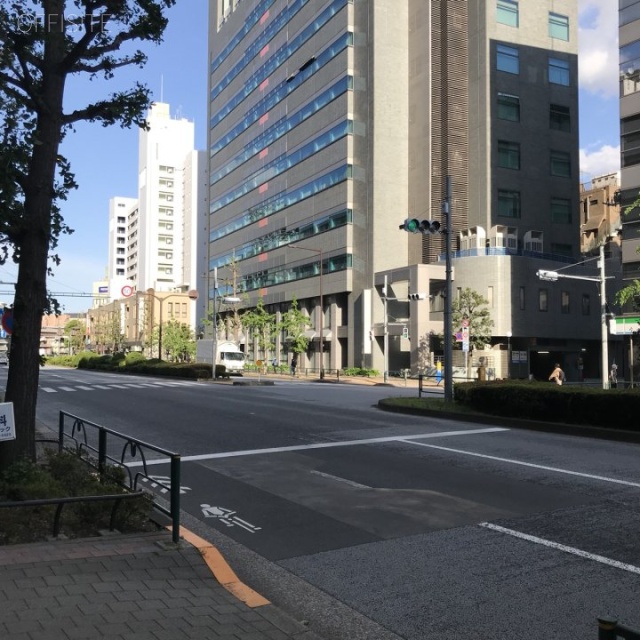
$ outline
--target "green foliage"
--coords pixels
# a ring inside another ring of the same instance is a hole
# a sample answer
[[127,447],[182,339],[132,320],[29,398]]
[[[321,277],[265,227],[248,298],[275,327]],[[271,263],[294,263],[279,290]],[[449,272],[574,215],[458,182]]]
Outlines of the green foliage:
[[142,352],[133,351],[126,354],[125,362],[127,366],[130,366],[146,361],[146,358]]
[[381,373],[377,370],[357,367],[351,368],[346,368],[342,370],[342,375],[347,376],[379,377]]
[[309,344],[309,339],[304,334],[305,330],[311,323],[310,319],[299,309],[297,298],[294,296],[290,307],[283,315],[280,323],[276,328],[277,331],[283,330],[286,334],[289,348],[294,353],[301,354],[307,351]]
[[636,312],[640,311],[640,280],[633,280],[631,283],[616,293],[615,297],[615,301],[620,307],[625,306],[628,304],[633,312]]
[[[0,501],[22,502],[26,500],[49,499],[64,497],[115,495],[126,492],[123,488],[124,471],[117,467],[108,467],[102,479],[84,460],[69,452],[58,453],[50,451],[41,465],[20,459],[0,474]],[[57,505],[48,506],[4,508],[2,512],[2,528],[0,532],[0,544],[43,540],[52,533],[54,513]],[[64,505],[61,519],[62,533],[68,537],[83,537],[89,535],[97,535],[98,531],[108,527],[113,502],[82,502]],[[148,531],[156,528],[149,520],[153,504],[149,496],[122,502],[117,514],[116,527],[122,531]]]
[[169,355],[170,361],[189,362],[195,355],[196,350],[195,337],[193,332],[187,324],[181,323],[175,320],[171,321],[163,325],[163,351]]
[[488,301],[480,294],[470,288],[466,288],[460,292],[460,294],[452,303],[452,325],[451,330],[453,335],[461,329],[463,320],[468,320],[469,324],[469,340],[471,349],[482,349],[491,342],[492,332],[494,323],[490,316],[490,312],[488,308],[482,308],[488,305]]
[[277,333],[277,326],[275,314],[269,313],[264,306],[264,301],[260,299],[255,309],[247,311],[241,316],[243,326],[252,331],[257,339],[259,349],[266,355],[274,349],[274,340]]
[[[98,85],[85,94],[88,102],[68,101],[65,94],[68,79],[86,79],[110,81],[120,68],[145,66],[147,56],[135,47],[142,42],[160,43],[167,24],[166,11],[175,4],[175,0],[60,0],[56,2],[17,0],[0,4],[0,178],[0,265],[10,257],[18,266],[14,309],[15,329],[5,398],[14,404],[15,419],[21,428],[14,442],[0,444],[0,459],[4,465],[22,455],[35,458],[35,406],[37,402],[37,374],[41,315],[52,307],[47,301],[46,281],[50,272],[49,261],[56,265],[61,261],[55,251],[61,234],[71,232],[61,216],[61,205],[76,184],[68,162],[60,153],[61,142],[78,122],[97,122],[105,126],[113,125],[146,127],[145,114],[151,100],[149,88],[136,82],[130,87],[110,93]],[[57,15],[56,28],[48,29],[41,19],[49,14]],[[113,341],[113,351],[122,342]]]
[[215,367],[215,378],[229,378],[231,374],[227,373],[226,366],[222,364],[216,364]]
[[111,362],[114,364],[124,363],[126,359],[126,354],[122,352],[116,352],[111,355]]

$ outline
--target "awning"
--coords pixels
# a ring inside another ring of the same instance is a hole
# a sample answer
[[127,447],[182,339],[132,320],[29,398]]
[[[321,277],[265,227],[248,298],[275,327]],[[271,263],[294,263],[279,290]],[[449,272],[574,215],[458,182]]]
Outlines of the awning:
[[[312,329],[310,329],[305,331],[302,335],[310,340],[319,340],[320,336],[318,332]],[[332,340],[333,335],[331,329],[322,329],[323,341]]]

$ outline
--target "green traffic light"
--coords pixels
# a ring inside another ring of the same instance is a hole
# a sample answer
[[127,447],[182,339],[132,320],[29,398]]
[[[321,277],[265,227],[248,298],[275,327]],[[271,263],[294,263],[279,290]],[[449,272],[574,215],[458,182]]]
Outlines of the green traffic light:
[[418,220],[414,218],[415,219],[406,219],[404,223],[404,228],[407,232],[416,233],[419,231],[420,224]]

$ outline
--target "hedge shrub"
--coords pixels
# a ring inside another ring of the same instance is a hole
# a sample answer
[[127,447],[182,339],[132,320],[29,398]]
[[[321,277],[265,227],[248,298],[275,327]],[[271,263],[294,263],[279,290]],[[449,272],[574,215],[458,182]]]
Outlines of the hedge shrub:
[[607,390],[570,385],[559,386],[551,383],[521,381],[492,381],[484,383],[472,382],[453,385],[455,401],[481,412],[495,415],[572,424],[578,424],[636,430],[640,413],[640,389],[613,389]]

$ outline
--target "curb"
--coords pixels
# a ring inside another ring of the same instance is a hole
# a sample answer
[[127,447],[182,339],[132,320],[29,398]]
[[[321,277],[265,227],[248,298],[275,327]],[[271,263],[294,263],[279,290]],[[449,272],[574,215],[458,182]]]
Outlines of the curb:
[[451,411],[436,411],[388,404],[384,398],[378,401],[378,408],[385,411],[434,418],[500,426],[530,430],[616,441],[640,443],[640,432],[631,431],[584,425],[576,425],[564,423],[546,422],[481,414],[470,414]]

